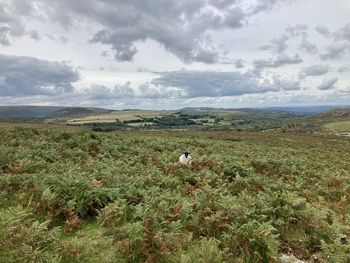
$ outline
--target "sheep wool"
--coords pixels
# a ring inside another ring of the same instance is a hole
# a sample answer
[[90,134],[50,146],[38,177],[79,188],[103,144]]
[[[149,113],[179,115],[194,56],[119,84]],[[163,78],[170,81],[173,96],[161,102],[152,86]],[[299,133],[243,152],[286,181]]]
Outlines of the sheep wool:
[[192,156],[191,158],[190,154],[187,154],[185,153],[181,155],[179,159],[179,162],[184,165],[189,165],[191,164]]

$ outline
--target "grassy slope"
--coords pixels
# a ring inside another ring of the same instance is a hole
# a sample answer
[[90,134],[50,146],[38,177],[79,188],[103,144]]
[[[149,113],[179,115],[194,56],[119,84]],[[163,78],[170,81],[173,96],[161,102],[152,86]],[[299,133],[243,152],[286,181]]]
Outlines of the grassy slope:
[[340,133],[346,133],[344,132],[350,133],[350,119],[349,121],[345,121],[333,122],[328,123],[324,125],[325,128],[333,132]]
[[345,123],[341,123],[350,121],[350,109],[346,108],[341,109],[334,109],[326,112],[301,119],[300,120],[295,127],[295,129],[288,129],[301,132],[307,132],[323,134],[339,134],[338,128],[344,128]]
[[[311,255],[317,255],[319,262],[349,262],[350,246],[339,241],[339,235],[349,233],[350,199],[350,140],[344,138],[268,133],[198,132],[132,132],[98,133],[86,132],[79,134],[17,128],[10,130],[0,129],[0,262],[97,262],[273,262],[279,252],[291,252],[301,259],[313,260]],[[184,148],[192,152],[194,162],[191,168],[183,168],[176,161]]]

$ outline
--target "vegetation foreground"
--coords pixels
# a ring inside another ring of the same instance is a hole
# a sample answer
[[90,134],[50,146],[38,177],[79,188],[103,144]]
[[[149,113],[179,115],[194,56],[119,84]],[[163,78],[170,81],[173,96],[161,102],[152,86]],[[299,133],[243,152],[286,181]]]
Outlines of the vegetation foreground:
[[[241,262],[278,262],[278,255],[291,253],[298,258],[312,262],[350,262],[349,226],[350,212],[350,142],[349,138],[289,134],[236,132],[134,132],[95,133],[91,132],[72,133],[21,128],[0,129],[0,262]],[[193,161],[192,167],[183,167],[178,164],[178,158],[184,149],[191,150]]]

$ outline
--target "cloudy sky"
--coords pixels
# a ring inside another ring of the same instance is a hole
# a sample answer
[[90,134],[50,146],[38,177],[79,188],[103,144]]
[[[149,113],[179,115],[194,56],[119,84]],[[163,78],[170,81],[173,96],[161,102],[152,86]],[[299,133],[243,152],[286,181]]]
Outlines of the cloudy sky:
[[98,106],[115,109],[127,108],[172,109],[188,106],[244,107],[315,105],[350,105],[350,0],[125,0],[0,0],[0,105],[18,105],[22,104],[41,105]]

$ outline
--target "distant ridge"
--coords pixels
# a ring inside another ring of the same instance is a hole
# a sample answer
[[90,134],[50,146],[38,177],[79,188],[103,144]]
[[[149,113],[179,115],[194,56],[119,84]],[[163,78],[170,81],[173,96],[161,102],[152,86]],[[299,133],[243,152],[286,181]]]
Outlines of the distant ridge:
[[[0,120],[19,119],[32,119],[55,118],[70,118],[111,113],[117,111],[96,107],[73,107],[51,106],[34,106],[22,105],[20,106],[0,106]],[[350,110],[350,106],[301,106],[291,107],[285,106],[287,107],[276,107],[254,108],[229,108],[217,107],[219,108],[211,107],[185,107],[178,110],[179,112],[194,111],[235,111],[245,113],[263,113],[265,114],[282,112],[301,115],[317,115],[338,109],[339,110],[346,109]],[[136,111],[136,109],[124,109],[119,111]]]
[[330,111],[334,109],[346,109],[346,108],[350,109],[350,106],[335,106],[326,105],[322,106],[308,106],[284,107],[272,107],[264,108],[262,109],[268,110],[281,111],[298,113],[311,114],[318,114]]
[[350,120],[350,108],[338,108],[313,116],[313,118],[318,120],[327,122],[336,121],[346,120]]
[[49,114],[47,117],[56,118],[68,117],[77,116],[81,116],[95,114],[105,114],[111,112],[110,110],[102,109],[103,108],[79,107],[66,107],[61,109],[60,109]]
[[318,114],[330,111],[334,109],[350,109],[350,106],[341,105],[341,106],[322,105],[320,106],[292,106],[270,107],[248,108],[225,108],[219,107],[221,108],[209,107],[185,107],[179,110],[180,111],[186,111],[195,110],[206,111],[225,110],[230,111],[230,110],[234,111],[247,112],[269,112],[273,111],[276,112],[284,112],[297,113],[315,115],[313,114]]
[[111,110],[101,109],[103,108],[85,107],[71,107],[49,106],[30,106],[24,105],[22,106],[0,106],[0,119],[6,120],[7,119],[29,119],[52,118],[59,118],[79,116],[94,114],[103,114],[111,112]]

